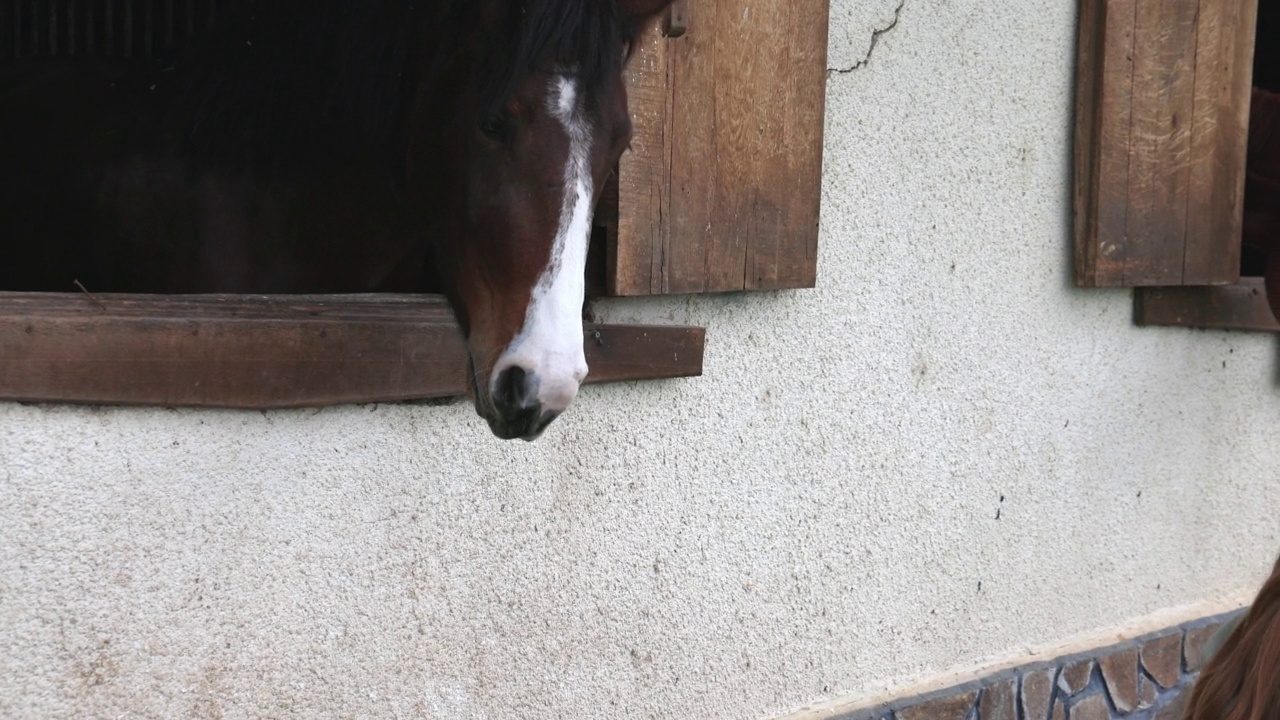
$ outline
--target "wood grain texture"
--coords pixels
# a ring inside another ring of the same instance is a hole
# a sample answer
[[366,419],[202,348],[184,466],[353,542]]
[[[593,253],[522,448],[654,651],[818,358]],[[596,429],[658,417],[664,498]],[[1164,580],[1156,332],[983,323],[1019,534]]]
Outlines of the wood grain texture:
[[[0,400],[266,409],[458,396],[466,393],[464,346],[445,301],[434,296],[153,296],[32,294],[0,293]],[[695,327],[587,325],[584,338],[591,383],[701,375],[705,332]]]
[[1231,285],[1145,288],[1135,290],[1135,323],[1144,326],[1170,326],[1280,333],[1280,326],[1268,302],[1263,279],[1250,277]]
[[1075,214],[1075,282],[1081,286],[1135,286],[1232,283],[1237,279],[1241,206],[1251,53],[1257,0],[1082,0],[1078,59],[1073,201]]
[[[812,287],[816,281],[816,256],[820,197],[828,0],[705,0],[689,4],[684,11],[688,30],[680,38],[664,38],[657,32],[644,43],[628,74],[638,139],[620,168],[619,229],[611,240],[611,291],[620,295],[708,292]],[[659,70],[667,92],[664,96],[653,90]]]
[[611,295],[648,295],[664,293],[661,268],[666,177],[666,136],[670,88],[667,82],[667,41],[656,27],[652,27],[640,40],[626,72],[626,86],[634,130],[630,150],[622,155],[618,165],[616,212],[605,211],[617,219],[610,229],[606,257],[608,268],[608,290]]
[[[825,118],[827,44],[798,40],[787,45],[789,66],[796,70],[789,77],[788,111],[785,116],[787,169],[782,177],[782,199],[790,240],[780,245],[776,261],[775,287],[812,287],[816,284]],[[796,39],[828,37],[828,2],[818,3],[799,3],[791,6],[789,36]]]
[[[708,100],[713,104],[716,123],[716,152],[712,158],[718,176],[713,188],[708,258],[708,286],[712,289],[745,289],[753,286],[754,276],[767,273],[766,260],[783,231],[776,184],[784,179],[776,174],[784,140],[782,117],[786,113],[785,48],[778,41],[786,36],[787,4],[776,2],[722,1],[716,3],[714,72],[716,84],[712,92],[681,93],[675,112],[682,112],[693,103]],[[684,142],[686,138],[675,137],[673,142]]]
[[[671,44],[669,82],[673,89],[666,173],[662,190],[668,198],[668,208],[663,230],[663,293],[698,293],[711,289],[716,260],[711,255],[716,228],[713,217],[717,187],[723,181],[716,161],[718,130],[715,104],[718,37],[716,30],[716,2],[697,2],[687,9],[698,30]],[[735,267],[741,268],[740,258]]]
[[1191,190],[1188,210],[1184,284],[1209,284],[1217,282],[1236,282],[1240,265],[1244,189],[1246,162],[1218,162],[1219,158],[1234,158],[1239,148],[1247,148],[1253,50],[1257,25],[1257,0],[1232,2],[1201,2],[1195,65],[1195,113],[1192,126]]
[[1189,178],[1195,71],[1197,3],[1184,1],[1136,0],[1133,39],[1133,69],[1128,162],[1129,166],[1123,274],[1126,286],[1181,284],[1190,186]]
[[1078,29],[1073,141],[1073,178],[1072,197],[1074,262],[1073,275],[1078,285],[1093,285],[1095,280],[1099,246],[1090,240],[1099,234],[1100,211],[1094,202],[1098,199],[1101,168],[1101,95],[1104,54],[1105,2],[1081,2]]

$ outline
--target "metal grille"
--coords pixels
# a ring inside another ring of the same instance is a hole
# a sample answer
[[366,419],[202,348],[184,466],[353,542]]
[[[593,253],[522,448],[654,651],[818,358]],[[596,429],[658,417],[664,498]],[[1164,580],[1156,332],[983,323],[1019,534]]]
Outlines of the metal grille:
[[235,0],[0,0],[0,59],[88,56],[119,58],[154,58],[172,51],[185,40],[204,30],[235,4]]

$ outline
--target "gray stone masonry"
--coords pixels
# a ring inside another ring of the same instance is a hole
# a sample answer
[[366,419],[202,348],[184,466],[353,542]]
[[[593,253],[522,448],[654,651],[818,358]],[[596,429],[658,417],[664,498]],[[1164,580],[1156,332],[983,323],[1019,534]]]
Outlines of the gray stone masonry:
[[897,700],[872,708],[836,716],[830,720],[1181,720],[1192,687],[1203,665],[1203,648],[1218,629],[1245,611],[1241,610],[1230,614],[1201,619],[1116,645],[1002,672],[974,682],[925,695]]

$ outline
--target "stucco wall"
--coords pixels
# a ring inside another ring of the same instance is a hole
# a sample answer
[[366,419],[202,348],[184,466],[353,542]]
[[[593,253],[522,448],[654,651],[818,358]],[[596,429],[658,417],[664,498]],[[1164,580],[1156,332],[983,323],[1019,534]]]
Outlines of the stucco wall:
[[214,717],[763,718],[824,698],[859,698],[1001,657],[1024,655],[1191,606],[1230,606],[1250,594],[1280,547],[1276,341],[1268,336],[1134,328],[1127,291],[1075,291],[1068,279],[1069,146],[1075,3],[1059,0],[906,0],[895,19],[896,0],[834,2],[831,65],[829,92],[819,287],[815,291],[606,303],[606,319],[695,323],[709,327],[705,378],[586,389],[578,404],[536,444],[496,442],[466,405],[351,407],[265,414],[0,405],[0,717]]

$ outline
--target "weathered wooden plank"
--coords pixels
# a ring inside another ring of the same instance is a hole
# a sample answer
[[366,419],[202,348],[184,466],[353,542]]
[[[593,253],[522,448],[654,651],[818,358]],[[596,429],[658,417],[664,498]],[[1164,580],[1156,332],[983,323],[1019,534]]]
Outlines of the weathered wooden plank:
[[1195,64],[1195,113],[1192,119],[1191,171],[1183,284],[1235,283],[1239,273],[1249,107],[1257,0],[1201,0]]
[[1238,283],[1230,285],[1140,288],[1135,291],[1135,323],[1145,326],[1175,326],[1280,333],[1280,326],[1268,303],[1263,278],[1242,278]]
[[[628,74],[638,138],[621,168],[618,229],[611,241],[611,293],[626,295],[812,287],[816,278],[816,247],[820,194],[828,0],[707,0],[680,9],[686,31],[677,38],[662,38],[660,48],[647,39]],[[658,68],[667,94],[661,97],[650,85]]]
[[716,57],[717,37],[713,30],[716,22],[716,2],[697,2],[687,8],[686,33],[678,40],[669,42],[669,83],[672,88],[667,177],[668,211],[664,219],[663,255],[664,293],[696,293],[708,290],[712,271],[710,252],[713,234],[719,230],[714,224],[713,213],[717,186],[726,181],[719,173],[715,98],[717,93]]
[[[0,293],[0,399],[83,403],[268,409],[465,395],[465,356],[462,342],[445,301],[435,296],[139,296]],[[692,327],[588,325],[584,337],[591,383],[701,375],[704,329]]]
[[786,232],[775,259],[774,282],[770,285],[758,285],[759,289],[814,287],[816,283],[825,117],[828,21],[829,15],[827,3],[792,3],[787,44],[789,75],[788,112],[785,116],[786,137],[784,158],[786,166],[778,181],[782,194]]
[[1082,286],[1135,286],[1230,283],[1238,276],[1239,239],[1249,79],[1248,59],[1251,55],[1257,0],[1082,0],[1077,85],[1073,204],[1075,211],[1075,282]]
[[589,324],[584,329],[586,354],[590,372],[585,382],[591,384],[638,380],[701,376],[705,342],[705,328],[689,326],[619,325]]
[[1101,0],[1083,0],[1080,4],[1078,31],[1073,143],[1073,209],[1074,277],[1077,284],[1090,286],[1096,283],[1096,272],[1099,260],[1098,234],[1099,210],[1097,206],[1101,166],[1102,74],[1105,57],[1105,3]]
[[662,279],[663,214],[667,184],[666,139],[669,92],[667,80],[667,43],[657,27],[652,27],[640,41],[627,69],[626,84],[634,130],[630,150],[622,155],[618,170],[617,225],[612,229],[608,244],[609,292],[614,295],[651,295],[665,292]]
[[1181,284],[1182,280],[1188,200],[1195,71],[1197,6],[1194,1],[1137,0],[1134,24],[1131,127],[1129,140],[1128,205],[1124,250],[1124,284],[1128,286]]
[[785,47],[788,10],[785,2],[752,2],[748,0],[723,0],[718,3],[715,27],[704,30],[716,34],[715,74],[716,161],[720,180],[714,187],[713,229],[708,255],[709,285],[714,289],[744,289],[769,281],[770,258],[784,229],[777,189],[784,134],[782,120],[788,110],[786,103]]

